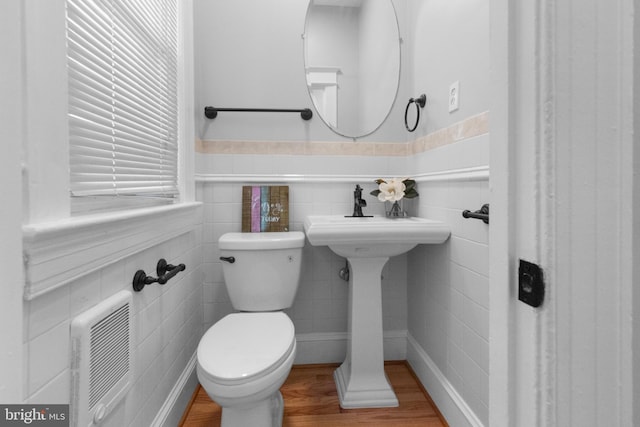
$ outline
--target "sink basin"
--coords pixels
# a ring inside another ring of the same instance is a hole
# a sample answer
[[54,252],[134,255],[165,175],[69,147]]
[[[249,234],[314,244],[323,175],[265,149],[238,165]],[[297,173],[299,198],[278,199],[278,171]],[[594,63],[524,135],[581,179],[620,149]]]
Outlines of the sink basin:
[[408,251],[418,244],[438,244],[446,241],[450,233],[449,227],[441,222],[417,217],[403,218],[389,218],[380,216],[368,217],[348,217],[336,215],[326,215],[324,216],[309,216],[305,218],[304,227],[309,242],[315,246],[328,246],[336,253],[345,257],[365,257],[396,256]]
[[304,222],[304,229],[311,246],[327,246],[336,253],[347,258],[350,270],[349,281],[349,338],[347,342],[347,354],[345,360],[333,374],[342,408],[396,407],[400,404],[384,372],[381,275],[383,267],[390,257],[407,252],[419,244],[439,244],[445,242],[450,234],[449,226],[441,222],[420,218],[354,217],[329,215],[325,216],[307,216]]

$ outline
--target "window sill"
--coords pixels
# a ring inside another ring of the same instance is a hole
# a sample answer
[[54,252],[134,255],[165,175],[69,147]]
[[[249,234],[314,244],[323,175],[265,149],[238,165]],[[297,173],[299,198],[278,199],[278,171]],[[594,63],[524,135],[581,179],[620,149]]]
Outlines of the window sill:
[[23,240],[25,271],[24,299],[31,300],[110,264],[116,262],[147,248],[161,243],[188,232],[199,224],[197,212],[201,209],[201,203],[194,202],[157,207],[69,218],[65,220],[48,223],[23,225]]

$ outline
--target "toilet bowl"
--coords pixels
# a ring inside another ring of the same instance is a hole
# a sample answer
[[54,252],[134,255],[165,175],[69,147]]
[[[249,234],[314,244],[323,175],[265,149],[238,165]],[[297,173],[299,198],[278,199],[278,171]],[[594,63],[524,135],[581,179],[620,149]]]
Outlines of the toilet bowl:
[[283,402],[279,390],[290,372],[296,353],[296,343],[293,323],[283,312],[269,313],[238,313],[227,315],[208,330],[200,341],[197,352],[197,373],[201,384],[211,398],[223,408],[222,419],[222,426],[280,426],[282,422]]
[[273,232],[269,233],[227,233],[220,238],[219,245],[225,282],[233,307],[241,311],[227,315],[208,329],[200,340],[197,351],[197,375],[200,383],[211,399],[222,407],[221,427],[281,427],[285,403],[279,390],[290,372],[296,353],[295,329],[292,321],[282,310],[291,306],[298,286],[304,234],[300,232]]

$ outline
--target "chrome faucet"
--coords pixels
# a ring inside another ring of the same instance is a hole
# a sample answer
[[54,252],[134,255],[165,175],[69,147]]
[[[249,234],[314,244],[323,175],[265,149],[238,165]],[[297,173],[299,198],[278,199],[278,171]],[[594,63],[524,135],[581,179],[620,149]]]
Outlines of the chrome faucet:
[[366,207],[367,205],[366,201],[362,198],[362,189],[357,183],[354,193],[354,210],[352,216],[355,217],[363,217],[362,207]]

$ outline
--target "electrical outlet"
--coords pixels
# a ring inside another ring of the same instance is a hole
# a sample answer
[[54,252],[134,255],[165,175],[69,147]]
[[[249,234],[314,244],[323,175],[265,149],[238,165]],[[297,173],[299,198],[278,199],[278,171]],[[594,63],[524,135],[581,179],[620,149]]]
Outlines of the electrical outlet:
[[455,111],[459,109],[459,81],[456,81],[450,85],[449,92],[449,111],[450,113]]

